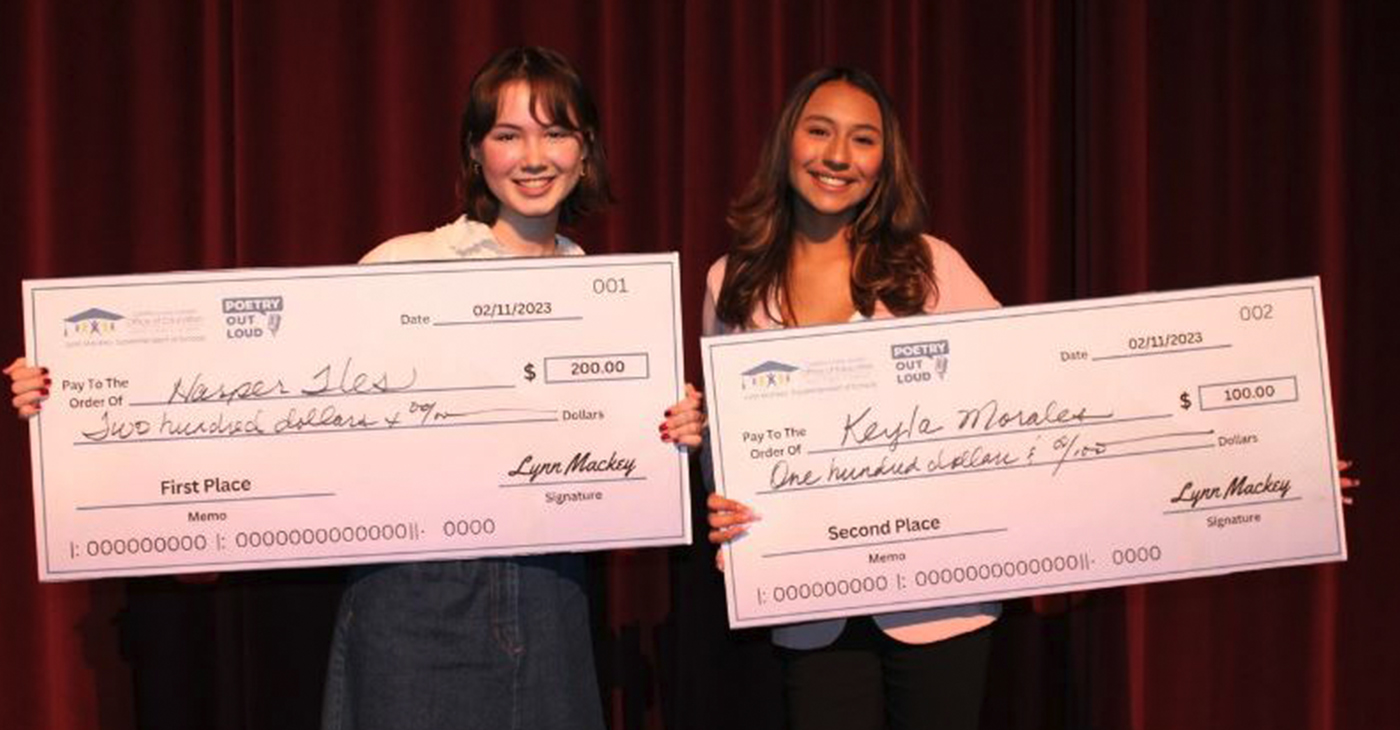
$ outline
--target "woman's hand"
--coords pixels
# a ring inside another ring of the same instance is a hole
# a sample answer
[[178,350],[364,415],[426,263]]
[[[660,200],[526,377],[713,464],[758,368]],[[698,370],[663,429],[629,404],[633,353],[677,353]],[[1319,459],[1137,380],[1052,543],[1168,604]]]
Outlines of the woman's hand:
[[1344,490],[1342,500],[1344,505],[1348,506],[1353,504],[1354,497],[1346,493],[1346,490],[1354,489],[1360,486],[1361,480],[1358,478],[1347,476],[1346,472],[1352,468],[1355,463],[1349,460],[1340,459],[1338,462],[1338,469],[1340,488]]
[[28,418],[40,412],[41,402],[48,397],[51,381],[47,368],[37,367],[30,367],[23,357],[16,359],[2,371],[12,380],[11,390],[13,394],[12,404],[20,418]]
[[703,394],[688,383],[685,385],[686,396],[666,410],[665,419],[660,426],[660,436],[663,441],[694,449],[701,444],[703,430],[706,425],[706,416],[702,408]]
[[[737,501],[726,498],[716,493],[710,493],[707,499],[708,521],[710,526],[709,539],[712,544],[720,545],[738,537],[747,531],[749,524],[762,518],[745,505]],[[716,568],[724,572],[723,551],[716,551]]]

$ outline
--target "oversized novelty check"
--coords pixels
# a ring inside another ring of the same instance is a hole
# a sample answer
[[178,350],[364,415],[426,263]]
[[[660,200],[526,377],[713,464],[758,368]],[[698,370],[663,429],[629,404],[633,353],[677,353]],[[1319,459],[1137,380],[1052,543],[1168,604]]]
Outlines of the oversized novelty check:
[[1308,279],[706,338],[703,345],[716,484],[722,494],[748,504],[762,519],[726,548],[729,619],[734,627],[794,622],[1346,559],[1344,528],[1338,488],[1319,283]]
[[686,456],[657,436],[663,411],[683,393],[683,368],[677,254],[660,254],[188,273],[24,282],[28,357],[52,370],[52,395],[31,426],[39,573],[42,580],[179,572],[473,557],[688,543],[690,538]]

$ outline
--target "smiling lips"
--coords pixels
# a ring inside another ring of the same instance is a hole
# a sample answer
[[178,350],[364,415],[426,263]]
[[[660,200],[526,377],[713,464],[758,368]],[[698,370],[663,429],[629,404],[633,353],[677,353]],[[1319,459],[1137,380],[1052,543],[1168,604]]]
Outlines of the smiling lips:
[[825,173],[814,171],[808,171],[819,187],[837,192],[843,191],[856,181],[852,179],[839,177]]
[[521,192],[528,196],[534,197],[547,193],[557,176],[549,176],[512,179],[512,182]]

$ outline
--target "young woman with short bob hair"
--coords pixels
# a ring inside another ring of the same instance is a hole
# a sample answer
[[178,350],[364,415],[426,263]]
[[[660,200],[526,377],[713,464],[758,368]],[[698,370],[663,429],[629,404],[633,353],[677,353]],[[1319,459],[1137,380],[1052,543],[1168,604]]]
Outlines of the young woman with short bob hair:
[[[328,730],[599,729],[603,727],[581,555],[552,555],[376,565],[352,567],[335,628],[323,702],[322,726]],[[576,71],[563,55],[540,47],[509,49],[490,59],[474,78],[460,127],[462,214],[453,221],[430,231],[400,236],[378,245],[360,263],[584,254],[580,246],[558,233],[558,228],[606,205],[610,199],[606,158],[594,103]],[[19,359],[4,370],[14,382],[12,404],[23,418],[38,415],[52,381],[47,370]],[[688,387],[687,396],[666,411],[660,438],[679,445],[697,446],[704,421],[698,394]]]

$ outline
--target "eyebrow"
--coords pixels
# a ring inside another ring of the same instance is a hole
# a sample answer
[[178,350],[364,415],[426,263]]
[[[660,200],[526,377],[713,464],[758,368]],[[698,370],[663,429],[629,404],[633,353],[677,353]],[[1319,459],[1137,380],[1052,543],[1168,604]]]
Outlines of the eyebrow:
[[[818,114],[809,114],[801,118],[800,122],[817,121],[825,122],[834,126],[839,126],[835,120],[824,115]],[[883,130],[878,126],[866,123],[855,124],[854,129],[863,129],[873,131],[879,134],[883,135]]]
[[[507,122],[497,122],[491,126],[489,131],[493,131],[504,128],[516,131],[523,131],[525,126]],[[545,123],[536,122],[541,129],[547,130],[555,128],[559,128],[571,131],[580,131],[574,130],[566,125],[553,122]]]

